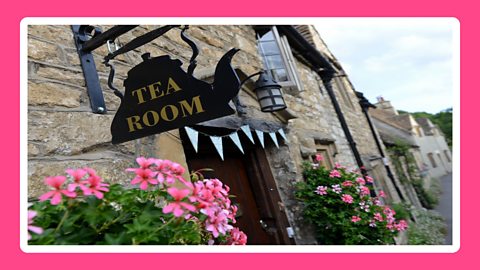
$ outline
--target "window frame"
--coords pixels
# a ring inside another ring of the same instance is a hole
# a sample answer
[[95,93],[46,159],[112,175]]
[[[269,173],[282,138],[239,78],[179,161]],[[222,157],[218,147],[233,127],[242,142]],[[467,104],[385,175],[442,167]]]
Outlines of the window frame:
[[427,155],[429,159],[432,166],[432,168],[437,168],[438,166],[433,153],[428,153]]
[[[301,92],[303,89],[294,57],[289,45],[287,37],[280,34],[275,26],[272,26],[265,34],[271,31],[275,42],[279,51],[280,56],[286,72],[287,81],[278,81],[276,82],[285,88],[292,87]],[[269,72],[269,75],[273,77],[272,68],[270,68],[266,57],[267,56],[264,50],[262,45],[261,36],[257,33],[257,48],[261,58],[265,70]]]

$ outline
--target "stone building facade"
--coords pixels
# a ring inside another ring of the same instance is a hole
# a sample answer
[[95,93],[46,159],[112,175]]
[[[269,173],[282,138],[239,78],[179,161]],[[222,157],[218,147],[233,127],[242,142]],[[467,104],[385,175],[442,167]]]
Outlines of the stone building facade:
[[[305,28],[309,28],[309,33],[311,33],[312,41],[318,49],[325,56],[335,69],[335,75],[332,81],[334,91],[342,112],[345,116],[346,122],[361,157],[362,162],[366,169],[368,174],[375,178],[375,188],[377,191],[382,190],[387,194],[387,203],[398,203],[404,200],[411,204],[412,202],[407,194],[405,188],[396,175],[394,170],[390,170],[388,167],[389,154],[381,140],[381,137],[377,128],[370,118],[369,113],[372,109],[368,109],[374,107],[365,99],[361,93],[357,92],[354,86],[346,73],[343,69],[341,64],[329,50],[327,45],[312,26],[302,26],[304,33],[307,32]],[[362,108],[362,99],[371,106],[365,105]],[[376,137],[379,143],[376,143],[375,138]]]
[[[248,219],[243,225],[251,228],[252,242],[263,244],[316,244],[312,231],[302,220],[300,203],[294,198],[294,184],[302,179],[302,162],[311,160],[319,152],[326,157],[326,167],[338,162],[351,169],[358,165],[331,97],[327,93],[325,79],[304,52],[306,41],[318,48],[336,70],[331,85],[365,166],[370,174],[380,180],[377,188],[388,190],[394,200],[398,200],[394,184],[387,175],[383,161],[351,84],[338,63],[312,27],[268,26],[203,26],[199,25],[191,26],[186,32],[197,44],[200,50],[194,75],[197,79],[214,81],[214,68],[220,58],[230,49],[235,47],[242,50],[235,55],[232,63],[241,80],[262,69],[275,69],[275,59],[271,60],[259,44],[264,41],[265,48],[274,44],[280,49],[284,67],[277,69],[279,78],[285,75],[282,89],[287,109],[279,112],[262,113],[254,91],[254,79],[247,80],[239,93],[239,101],[245,112],[199,124],[195,127],[201,132],[198,154],[194,152],[184,129],[176,130],[115,145],[111,144],[110,125],[120,102],[107,85],[109,70],[101,61],[109,53],[105,45],[97,49],[93,53],[107,109],[105,114],[92,113],[81,67],[70,25],[30,25],[28,32],[28,197],[36,197],[45,191],[43,180],[46,176],[63,174],[66,168],[89,166],[95,169],[107,181],[128,184],[130,180],[124,171],[133,165],[137,156],[155,157],[180,163],[191,171],[199,168],[213,167],[219,175],[232,177],[232,193],[251,198],[250,201],[239,201],[240,208]],[[141,47],[120,56],[110,62],[117,68],[114,83],[120,90],[129,69],[142,62],[142,54],[148,52],[153,56],[168,55],[183,62],[183,69],[187,67],[192,51],[180,37],[180,29],[173,29],[164,35]],[[265,135],[265,146],[261,147],[257,137],[254,145],[242,134],[240,138],[246,153],[242,155],[230,141],[224,140],[224,161],[220,160],[213,145],[208,140],[208,135],[224,135],[247,124],[251,128],[266,134],[284,129],[288,141],[277,136],[279,147]],[[140,26],[118,38],[116,42],[122,45],[158,26]],[[270,231],[262,233],[264,223]],[[104,31],[111,26],[102,26]]]
[[410,134],[409,140],[413,141],[418,147],[418,151],[415,152],[415,157],[419,170],[429,177],[424,177],[425,181],[424,185],[428,189],[431,183],[431,178],[438,178],[452,172],[451,152],[440,129],[427,118],[419,118],[415,119],[411,114],[398,114],[395,108],[391,105],[390,101],[380,98],[376,104],[378,109],[376,116],[392,123]]

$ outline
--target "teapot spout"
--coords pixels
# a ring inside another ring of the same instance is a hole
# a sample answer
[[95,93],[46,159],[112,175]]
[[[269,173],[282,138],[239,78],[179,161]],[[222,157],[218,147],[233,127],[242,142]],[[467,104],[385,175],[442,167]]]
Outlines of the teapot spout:
[[230,50],[221,58],[216,67],[214,77],[213,89],[216,94],[221,92],[221,96],[227,99],[227,102],[237,95],[239,91],[240,84],[240,80],[235,70],[231,65],[232,57],[240,50],[238,49],[234,48]]

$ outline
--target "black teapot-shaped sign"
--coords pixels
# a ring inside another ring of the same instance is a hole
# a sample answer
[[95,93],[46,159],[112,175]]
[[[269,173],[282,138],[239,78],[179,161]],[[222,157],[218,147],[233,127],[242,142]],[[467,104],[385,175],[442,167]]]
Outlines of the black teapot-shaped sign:
[[233,114],[234,110],[229,105],[230,100],[239,93],[240,80],[231,65],[231,59],[239,49],[230,49],[220,60],[217,64],[212,84],[197,79],[192,75],[186,73],[181,67],[182,63],[180,60],[172,59],[168,55],[151,58],[145,55],[143,62],[131,69],[128,73],[128,78],[124,81],[125,91],[123,99],[111,125],[112,143],[116,144],[151,135]]

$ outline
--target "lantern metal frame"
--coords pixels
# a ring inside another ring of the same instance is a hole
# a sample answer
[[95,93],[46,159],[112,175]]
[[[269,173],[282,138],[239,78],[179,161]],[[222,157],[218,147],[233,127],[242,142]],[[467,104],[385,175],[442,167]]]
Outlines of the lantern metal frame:
[[[267,71],[263,70],[249,76],[241,83],[240,87],[247,81],[253,77],[260,75],[255,83],[254,90],[262,112],[273,112],[286,109],[287,107],[285,103],[281,89],[281,85],[276,82],[269,74]],[[265,102],[270,101],[270,104]]]

